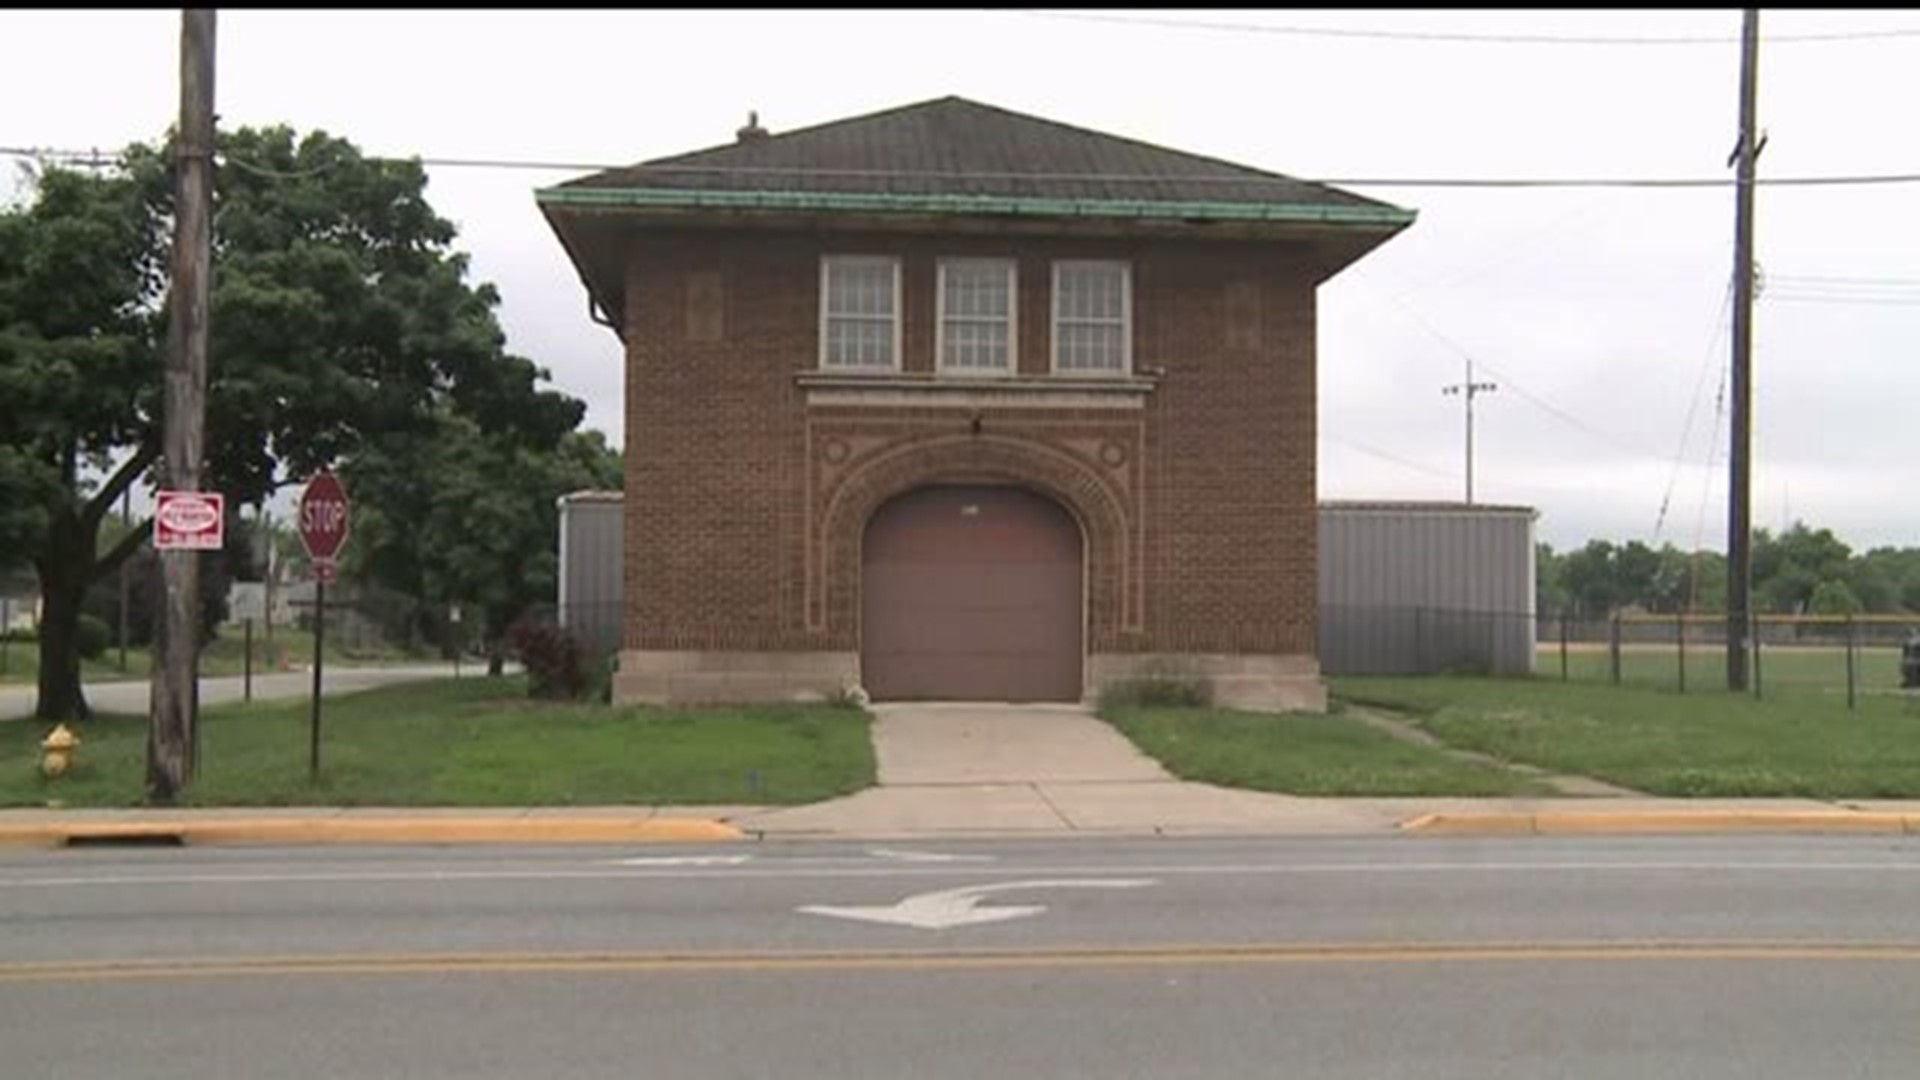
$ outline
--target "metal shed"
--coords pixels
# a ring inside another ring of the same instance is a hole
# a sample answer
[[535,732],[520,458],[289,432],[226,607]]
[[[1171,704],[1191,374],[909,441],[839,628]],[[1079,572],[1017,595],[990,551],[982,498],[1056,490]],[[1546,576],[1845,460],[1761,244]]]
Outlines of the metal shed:
[[558,622],[573,633],[595,661],[617,651],[622,638],[623,604],[623,493],[619,491],[585,490],[563,495],[557,500],[559,528]]
[[1455,671],[1498,674],[1531,674],[1535,663],[1535,511],[1528,507],[1451,503],[1327,501],[1320,504],[1320,663],[1327,674],[1404,674]]

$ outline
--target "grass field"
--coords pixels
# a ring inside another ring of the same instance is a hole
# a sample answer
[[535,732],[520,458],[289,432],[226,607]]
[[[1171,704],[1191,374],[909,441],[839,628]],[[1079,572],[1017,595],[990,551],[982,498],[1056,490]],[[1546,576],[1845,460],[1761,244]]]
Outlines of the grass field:
[[[1758,674],[1760,694],[1811,695],[1845,698],[1848,682],[1846,649],[1835,645],[1769,646],[1761,650]],[[1680,689],[1682,653],[1673,643],[1623,645],[1621,651],[1621,685],[1647,688]],[[1856,649],[1854,657],[1855,694],[1884,693],[1900,687],[1900,649],[1896,646],[1878,645]],[[1727,681],[1724,645],[1690,642],[1685,649],[1685,686],[1687,690],[1724,690]],[[1611,660],[1607,646],[1576,642],[1567,649],[1564,668],[1569,682],[1612,683]],[[1564,667],[1558,644],[1542,644],[1537,651],[1536,674],[1542,679],[1561,680]]]
[[[874,764],[864,712],[823,706],[675,709],[530,702],[520,677],[411,683],[327,699],[322,719],[322,770],[317,786],[308,780],[309,703],[304,700],[211,707],[202,714],[201,767],[189,798],[197,805],[345,805],[424,806],[804,803],[858,790],[874,782]],[[83,741],[70,774],[50,782],[37,771],[40,724],[0,722],[0,805],[45,806],[51,798],[70,806],[135,806],[143,799],[146,718],[103,715],[75,726]]]
[[1145,752],[1181,778],[1228,786],[1300,795],[1343,796],[1390,796],[1413,795],[1493,796],[1547,794],[1552,790],[1502,768],[1459,761],[1435,750],[1401,741],[1340,715],[1285,714],[1279,715],[1210,708],[1130,706],[1106,706],[1100,714]]
[[1920,797],[1920,697],[1883,693],[1860,695],[1857,710],[1848,711],[1843,693],[1784,693],[1760,699],[1713,690],[1684,694],[1650,688],[1534,679],[1345,677],[1329,680],[1338,698],[1398,710],[1448,744],[1558,771],[1590,776],[1654,794],[1680,796]]

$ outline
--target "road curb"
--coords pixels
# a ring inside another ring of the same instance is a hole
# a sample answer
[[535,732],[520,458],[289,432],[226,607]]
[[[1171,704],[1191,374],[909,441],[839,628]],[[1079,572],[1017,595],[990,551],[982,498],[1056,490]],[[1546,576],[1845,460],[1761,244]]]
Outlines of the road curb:
[[743,830],[713,818],[588,818],[566,819],[403,817],[339,819],[228,819],[197,821],[173,818],[99,823],[51,822],[0,826],[0,845],[56,847],[84,844],[247,844],[308,845],[341,844],[541,844],[712,843],[746,840]]
[[1920,834],[1920,814],[1853,811],[1681,811],[1554,812],[1544,813],[1426,813],[1400,822],[1400,831],[1436,835],[1558,835],[1722,833],[1762,832]]

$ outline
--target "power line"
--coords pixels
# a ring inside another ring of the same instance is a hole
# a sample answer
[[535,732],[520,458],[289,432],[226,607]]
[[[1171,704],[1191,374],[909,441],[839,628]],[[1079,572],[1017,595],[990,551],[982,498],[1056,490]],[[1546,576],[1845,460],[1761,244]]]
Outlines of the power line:
[[1454,477],[1438,469],[1433,468],[1347,438],[1330,434],[1322,431],[1319,438],[1348,448],[1422,473],[1451,481]]
[[[1716,189],[1733,187],[1737,181],[1724,178],[1590,177],[1331,177],[1311,180],[1275,174],[1240,176],[1147,176],[1127,174],[919,170],[569,162],[492,158],[404,157],[370,155],[360,159],[372,164],[411,164],[434,168],[461,168],[585,173],[634,169],[666,175],[763,176],[779,179],[888,179],[1066,181],[1136,184],[1246,185],[1278,180],[1310,185],[1353,187],[1464,189]],[[1920,172],[1911,173],[1847,174],[1760,178],[1753,181],[1761,186],[1792,187],[1865,186],[1920,184]],[[0,146],[0,155],[32,159],[104,166],[114,164],[114,156],[100,151]],[[222,154],[218,161],[269,176],[277,172],[269,167]]]
[[1813,282],[1852,285],[1897,286],[1920,287],[1920,278],[1822,275],[1818,274],[1783,274],[1773,273],[1767,275],[1766,280],[1771,283],[1802,282]]
[[1904,307],[1920,306],[1920,295],[1904,297],[1890,296],[1881,297],[1809,294],[1779,294],[1771,292],[1760,298],[1768,302],[1883,306]]
[[1464,359],[1473,361],[1502,382],[1505,388],[1513,391],[1532,404],[1577,429],[1635,457],[1655,456],[1640,448],[1629,446],[1624,442],[1595,428],[1529,391],[1506,373],[1496,369],[1482,358],[1475,355],[1436,328],[1422,316],[1398,297],[1382,293],[1401,311],[1432,336]]
[[[1068,12],[1025,11],[1019,14],[1062,20],[1272,35],[1463,44],[1509,44],[1587,46],[1697,46],[1739,43],[1739,36],[1694,35],[1690,36],[1646,36],[1560,35],[1517,33],[1477,33],[1438,31],[1382,30],[1241,23]],[[1786,44],[1891,40],[1920,37],[1920,28],[1892,28],[1876,30],[1770,35],[1767,44]]]
[[[1687,446],[1707,374],[1712,368],[1712,357],[1728,324],[1727,319],[1734,292],[1733,284],[1730,279],[1725,289],[1706,351],[1702,361],[1683,425],[1683,429],[1666,489],[1662,497],[1653,532],[1653,541],[1658,542],[1682,467]],[[1717,439],[1717,420],[1713,438]]]

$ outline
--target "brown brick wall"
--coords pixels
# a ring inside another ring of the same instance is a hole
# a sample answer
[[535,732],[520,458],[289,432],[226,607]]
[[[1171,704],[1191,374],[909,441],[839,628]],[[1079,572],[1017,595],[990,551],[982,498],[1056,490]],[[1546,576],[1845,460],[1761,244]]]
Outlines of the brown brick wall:
[[[1077,515],[1088,535],[1090,649],[1115,652],[1302,653],[1313,650],[1316,589],[1313,293],[1310,273],[1283,248],[1233,243],[681,231],[638,239],[628,266],[627,649],[857,650],[857,545],[865,513],[894,490],[936,480],[1000,480],[1048,491]],[[988,408],[975,435],[968,412],[949,408],[809,407],[793,376],[818,367],[818,258],[826,253],[897,254],[903,259],[903,364],[910,373],[933,371],[936,256],[1019,258],[1018,352],[1021,374],[1043,376],[1049,365],[1051,261],[1063,258],[1122,258],[1133,263],[1135,370],[1166,369],[1143,409]]]

